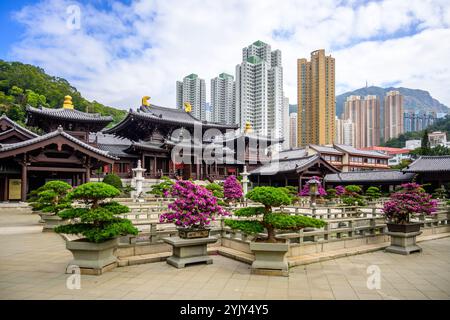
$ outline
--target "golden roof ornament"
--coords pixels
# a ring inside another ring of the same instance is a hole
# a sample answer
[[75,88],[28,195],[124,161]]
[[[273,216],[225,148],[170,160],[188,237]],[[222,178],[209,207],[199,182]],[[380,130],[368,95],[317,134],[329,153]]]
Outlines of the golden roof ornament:
[[190,113],[192,111],[192,107],[190,103],[189,102],[185,102],[184,104],[184,108],[185,112]]
[[68,95],[67,94],[64,98],[63,107],[65,109],[74,109],[74,107],[72,101],[72,97]]
[[145,106],[149,107],[150,105],[149,101],[150,97],[149,96],[145,96],[143,97],[142,98],[142,105]]
[[250,133],[252,131],[252,127],[250,122],[248,121],[246,121],[245,126],[244,132],[246,133]]

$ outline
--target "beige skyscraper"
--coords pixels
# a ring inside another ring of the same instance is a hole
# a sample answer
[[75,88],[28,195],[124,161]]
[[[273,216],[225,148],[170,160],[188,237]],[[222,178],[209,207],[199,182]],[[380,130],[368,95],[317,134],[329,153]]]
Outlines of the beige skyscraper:
[[292,148],[297,148],[298,146],[297,141],[298,133],[297,135],[298,124],[298,120],[297,113],[291,113],[289,116],[289,122],[290,120],[289,127],[289,137],[290,135],[289,143],[289,147]]
[[311,61],[308,62],[306,58],[299,59],[297,64],[298,70],[298,145],[303,146],[310,144],[332,144],[335,137],[335,59],[330,56],[325,56],[325,50],[322,49],[311,52]]
[[349,119],[345,120],[342,120],[336,117],[335,123],[336,129],[336,134],[335,143],[337,144],[355,146],[355,126],[353,122]]
[[361,148],[369,147],[379,145],[380,141],[380,102],[378,97],[374,95],[368,95],[363,99],[359,96],[352,95],[348,97],[344,104],[344,119],[349,119],[354,123],[355,133],[354,147]]
[[403,102],[403,97],[399,91],[389,91],[384,98],[384,141],[397,137],[404,132],[403,113],[404,113]]

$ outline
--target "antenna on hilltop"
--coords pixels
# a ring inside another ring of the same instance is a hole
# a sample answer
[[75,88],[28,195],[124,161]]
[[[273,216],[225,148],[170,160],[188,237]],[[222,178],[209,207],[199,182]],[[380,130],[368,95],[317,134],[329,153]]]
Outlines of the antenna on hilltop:
[[366,79],[366,90],[368,87],[368,83]]

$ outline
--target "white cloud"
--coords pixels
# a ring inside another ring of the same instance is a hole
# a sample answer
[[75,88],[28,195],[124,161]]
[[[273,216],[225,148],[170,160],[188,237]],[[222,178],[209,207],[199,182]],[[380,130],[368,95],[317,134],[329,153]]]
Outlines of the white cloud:
[[[242,48],[259,39],[271,44],[273,49],[282,49],[284,71],[285,91],[291,103],[296,103],[296,59],[309,56],[310,52],[322,47],[336,58],[337,91],[360,88],[367,79],[370,84],[397,82],[404,86],[429,90],[433,96],[450,106],[450,63],[447,58],[450,44],[450,6],[446,0],[429,1],[415,0],[410,1],[390,0],[362,3],[358,1],[264,1],[170,0],[134,1],[129,5],[113,1],[108,8],[99,9],[98,0],[81,6],[81,30],[66,29],[67,6],[77,2],[62,0],[45,0],[35,5],[25,7],[15,15],[27,28],[26,35],[11,49],[12,58],[41,66],[49,73],[66,78],[82,92],[87,98],[125,109],[138,106],[141,95],[151,95],[153,104],[175,106],[175,81],[190,73],[196,73],[206,80],[208,88],[211,78],[224,71],[234,75],[235,66],[242,60]],[[285,34],[287,39],[273,34]]]

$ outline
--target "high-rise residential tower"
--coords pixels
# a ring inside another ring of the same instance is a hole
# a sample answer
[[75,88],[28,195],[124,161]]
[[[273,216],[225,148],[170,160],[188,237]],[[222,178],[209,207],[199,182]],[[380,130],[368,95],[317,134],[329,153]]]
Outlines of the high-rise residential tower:
[[350,95],[344,103],[344,119],[349,119],[354,123],[355,131],[355,138],[354,147],[361,148],[376,146],[380,144],[380,102],[378,97],[374,95],[369,95],[363,98],[362,100],[360,96]]
[[256,133],[277,138],[283,137],[283,71],[281,63],[281,50],[276,50],[272,51],[271,46],[261,41],[257,41],[243,49],[243,58],[242,62],[236,66],[236,121],[243,129],[248,120]]
[[233,76],[225,73],[221,73],[218,77],[211,79],[211,95],[212,121],[220,123],[229,124],[236,124],[235,92],[235,84]]
[[336,134],[335,143],[338,144],[349,145],[354,147],[355,145],[355,137],[356,139],[355,130],[355,126],[351,119],[343,120],[336,117],[335,122],[336,130]]
[[285,149],[289,149],[290,147],[290,141],[291,137],[290,132],[290,127],[289,106],[289,99],[288,97],[284,97],[283,116],[283,126],[282,124],[284,141],[281,148]]
[[297,64],[298,86],[298,144],[302,146],[309,144],[320,144],[318,145],[332,144],[335,137],[335,59],[330,56],[325,56],[325,51],[322,49],[311,52],[311,61],[308,62],[306,58],[298,59]]
[[404,116],[403,97],[399,91],[389,91],[384,98],[384,141],[397,137],[404,132],[404,123],[403,114]]
[[183,81],[176,81],[176,100],[177,108],[182,109],[184,108],[184,103],[187,102],[191,104],[192,108],[192,115],[197,118],[201,120],[206,120],[206,114],[205,110],[206,106],[206,91],[205,80],[200,78],[195,74],[191,74],[183,78]]
[[297,140],[298,136],[297,132],[298,124],[297,113],[291,113],[289,116],[289,122],[290,120],[289,127],[289,147],[292,148],[296,148],[298,147]]

